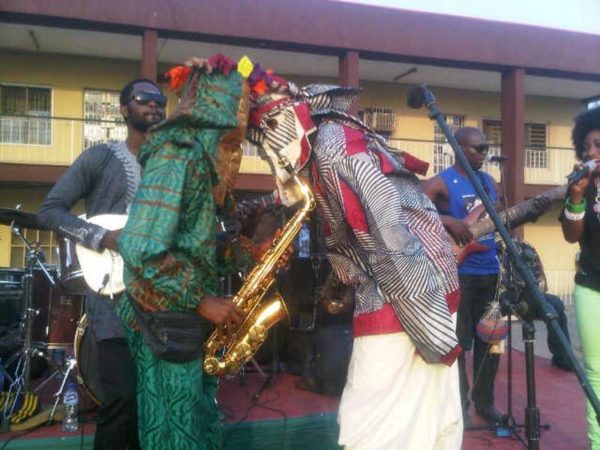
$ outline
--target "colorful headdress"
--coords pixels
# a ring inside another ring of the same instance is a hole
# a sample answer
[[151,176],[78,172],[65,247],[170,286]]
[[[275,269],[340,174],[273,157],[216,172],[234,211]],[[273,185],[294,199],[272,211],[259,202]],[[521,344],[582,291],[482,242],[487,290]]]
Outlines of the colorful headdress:
[[218,175],[218,182],[213,189],[214,200],[220,207],[224,204],[227,193],[233,190],[242,159],[241,143],[245,139],[248,121],[249,101],[249,87],[241,73],[237,69],[239,64],[222,54],[216,54],[206,60],[194,59],[190,60],[191,66],[177,66],[167,72],[166,77],[169,82],[169,87],[180,95],[180,101],[175,110],[162,125],[175,125],[180,123],[200,129],[204,127],[228,130],[222,135],[214,156]]

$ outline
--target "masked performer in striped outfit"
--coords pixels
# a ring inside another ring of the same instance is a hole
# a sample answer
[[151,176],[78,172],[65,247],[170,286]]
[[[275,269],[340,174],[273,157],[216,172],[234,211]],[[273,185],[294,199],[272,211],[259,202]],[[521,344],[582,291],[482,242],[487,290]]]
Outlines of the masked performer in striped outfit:
[[457,269],[443,227],[434,205],[424,194],[413,171],[423,173],[427,165],[405,154],[392,157],[383,138],[347,112],[356,95],[356,91],[335,86],[311,85],[301,89],[283,79],[261,69],[257,64],[249,78],[252,86],[249,139],[259,145],[277,176],[277,184],[283,204],[294,204],[294,195],[287,190],[287,174],[277,166],[277,154],[285,156],[297,170],[309,167],[315,196],[324,219],[324,234],[330,262],[338,278],[355,289],[355,305],[353,326],[354,344],[348,375],[339,410],[340,444],[350,449],[459,449],[462,441],[462,422],[456,358],[459,352],[454,323],[459,298]]
[[[241,322],[241,313],[231,300],[217,297],[216,228],[215,213],[219,180],[233,181],[231,176],[218,176],[219,144],[227,131],[234,129],[229,135],[231,147],[239,149],[245,130],[237,130],[239,116],[244,116],[242,105],[243,80],[233,68],[233,63],[222,57],[214,57],[203,67],[184,74],[185,85],[179,105],[168,119],[155,127],[140,153],[143,175],[126,225],[117,243],[125,263],[124,275],[128,296],[119,303],[117,311],[127,325],[128,342],[137,366],[139,434],[141,445],[145,450],[221,449],[220,427],[215,401],[216,381],[202,372],[201,354],[189,362],[173,363],[157,356],[155,349],[150,345],[138,311],[143,310],[142,314],[168,311],[200,315],[215,324]],[[247,123],[247,112],[242,122]]]

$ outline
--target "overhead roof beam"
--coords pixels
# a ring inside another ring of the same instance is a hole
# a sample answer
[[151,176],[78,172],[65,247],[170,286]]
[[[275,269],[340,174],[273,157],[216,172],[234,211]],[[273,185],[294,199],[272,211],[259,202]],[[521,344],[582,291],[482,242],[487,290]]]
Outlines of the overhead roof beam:
[[146,0],[142,9],[138,0],[54,0],[50,3],[36,0],[4,0],[0,5],[0,20],[31,20],[43,18],[45,25],[52,19],[75,25],[91,24],[128,29],[156,29],[161,34],[185,36],[204,36],[208,39],[245,42],[245,45],[275,47],[283,45],[288,49],[312,49],[323,53],[353,50],[361,54],[398,55],[435,61],[463,63],[483,66],[520,67],[533,72],[578,74],[590,76],[600,75],[600,36],[546,28],[468,18],[318,0],[304,0],[301,4],[276,0],[261,0],[260,4],[249,0],[174,0],[167,2],[160,0]]

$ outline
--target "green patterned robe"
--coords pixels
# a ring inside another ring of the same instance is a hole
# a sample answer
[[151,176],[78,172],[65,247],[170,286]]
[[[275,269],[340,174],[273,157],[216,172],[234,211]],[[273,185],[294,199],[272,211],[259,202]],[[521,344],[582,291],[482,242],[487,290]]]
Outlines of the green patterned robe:
[[[172,116],[154,130],[149,140],[141,149],[140,158],[144,173],[126,225],[117,243],[125,263],[124,276],[128,294],[147,310],[195,310],[205,294],[216,295],[217,267],[215,249],[216,219],[212,189],[218,180],[214,161],[218,143],[223,133],[237,125],[236,116],[241,89],[241,78],[234,72],[227,76],[214,72],[210,75],[196,73],[188,82],[179,106]],[[177,364],[158,359],[144,342],[140,332],[136,330],[129,301],[124,295],[118,307],[118,312],[128,326],[128,342],[137,366],[138,417],[140,442],[144,450],[175,450],[212,449],[221,447],[220,425],[215,401],[216,379],[203,374],[200,361]]]

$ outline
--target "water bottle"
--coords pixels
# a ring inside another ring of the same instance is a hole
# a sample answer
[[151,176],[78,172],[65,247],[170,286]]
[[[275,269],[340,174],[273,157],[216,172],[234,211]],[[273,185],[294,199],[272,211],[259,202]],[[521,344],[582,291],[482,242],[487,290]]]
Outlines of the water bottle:
[[64,432],[76,432],[78,429],[78,407],[79,397],[74,383],[69,382],[63,395],[64,415],[62,426]]
[[301,258],[306,258],[310,257],[310,233],[306,224],[303,224],[299,234],[298,243],[298,256]]

